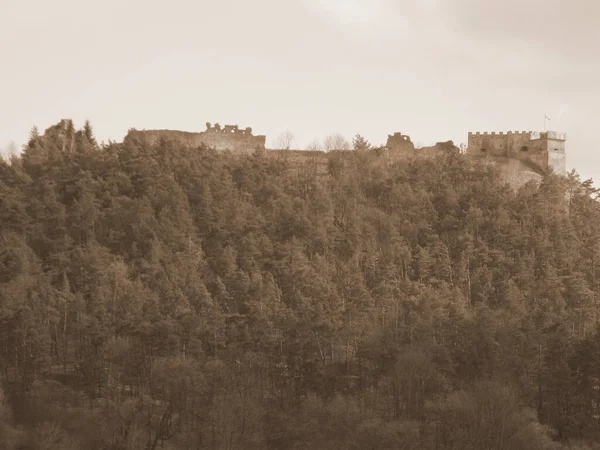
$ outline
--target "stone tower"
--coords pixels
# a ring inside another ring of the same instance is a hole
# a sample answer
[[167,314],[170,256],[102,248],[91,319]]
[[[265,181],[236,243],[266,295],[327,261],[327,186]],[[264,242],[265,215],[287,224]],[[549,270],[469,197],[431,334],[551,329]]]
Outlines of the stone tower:
[[565,175],[567,170],[566,163],[566,134],[550,131],[546,132],[540,134],[540,138],[543,144],[547,158],[547,163],[548,169],[557,174]]

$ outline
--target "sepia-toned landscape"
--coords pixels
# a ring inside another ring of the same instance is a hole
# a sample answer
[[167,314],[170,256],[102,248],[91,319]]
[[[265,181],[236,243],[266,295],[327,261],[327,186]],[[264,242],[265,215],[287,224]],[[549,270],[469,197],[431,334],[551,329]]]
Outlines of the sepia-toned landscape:
[[154,141],[130,133],[123,143],[97,144],[89,121],[80,130],[66,119],[40,133],[34,128],[22,153],[1,164],[0,353],[2,387],[2,448],[87,449],[365,449],[593,449],[599,441],[599,310],[600,211],[596,188],[573,172],[547,175],[520,185],[511,185],[502,167],[449,146],[427,156],[389,157],[403,149],[375,148],[357,134],[351,150],[328,151],[302,158],[285,157],[291,150],[224,151],[158,136]]
[[600,2],[593,0],[416,0],[126,0],[81,1],[0,0],[0,450],[600,450],[600,159],[597,154],[600,89]]

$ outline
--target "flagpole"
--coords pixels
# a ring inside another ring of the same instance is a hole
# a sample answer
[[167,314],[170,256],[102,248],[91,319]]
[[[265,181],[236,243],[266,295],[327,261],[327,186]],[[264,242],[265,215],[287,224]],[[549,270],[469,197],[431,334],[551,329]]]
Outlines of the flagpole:
[[548,131],[547,130],[547,121],[550,120],[545,113],[544,122],[544,132]]

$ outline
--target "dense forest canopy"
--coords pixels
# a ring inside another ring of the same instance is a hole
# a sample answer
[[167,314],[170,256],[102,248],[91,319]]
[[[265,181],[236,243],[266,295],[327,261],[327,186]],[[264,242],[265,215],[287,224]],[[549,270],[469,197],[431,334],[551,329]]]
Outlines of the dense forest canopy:
[[503,183],[495,168],[474,165],[457,154],[379,165],[380,153],[370,149],[330,155],[325,175],[309,164],[299,165],[257,154],[240,156],[204,148],[188,148],[163,140],[151,146],[139,141],[98,145],[89,122],[80,130],[64,120],[41,135],[34,129],[22,155],[0,163],[0,449],[85,449],[223,449],[600,449],[600,347],[599,332],[600,210],[592,184],[573,173],[514,189]]

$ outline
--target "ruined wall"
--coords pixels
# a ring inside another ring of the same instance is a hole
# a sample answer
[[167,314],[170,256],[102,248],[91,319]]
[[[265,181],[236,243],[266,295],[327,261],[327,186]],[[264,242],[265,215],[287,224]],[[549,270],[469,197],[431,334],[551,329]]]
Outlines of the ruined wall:
[[388,138],[385,147],[388,151],[388,156],[393,159],[398,160],[406,160],[415,157],[434,157],[452,151],[459,151],[452,141],[442,142],[438,142],[433,146],[423,147],[416,149],[410,137],[399,132],[397,132],[392,135],[388,135]]
[[126,136],[124,142],[134,139],[144,141],[151,145],[152,145],[162,138],[169,140],[173,140],[186,146],[197,147],[203,144],[202,133],[187,132],[171,130],[130,130]]
[[[501,168],[504,178],[514,185],[519,185],[531,179],[537,180],[545,174],[552,172],[563,175],[566,173],[565,133],[550,132],[504,132],[469,132],[466,156],[471,159],[497,165]],[[237,125],[228,125],[222,128],[217,124],[206,123],[206,131],[197,133],[169,130],[130,130],[125,139],[143,139],[151,144],[162,138],[173,140],[187,146],[197,147],[203,144],[220,151],[227,150],[237,153],[252,153],[257,150],[265,150],[266,136],[253,136],[251,128],[239,129]],[[377,158],[369,163],[386,165],[415,158],[428,158],[451,152],[460,152],[452,141],[440,142],[433,146],[416,149],[409,136],[397,132],[388,136],[386,146],[376,150]],[[319,173],[326,173],[331,154],[321,151],[270,150],[264,153],[266,157],[286,160],[304,171],[309,165]],[[341,154],[354,152],[341,150]]]
[[251,153],[257,150],[265,150],[266,136],[254,136],[252,133],[252,128],[239,129],[237,125],[227,125],[221,129],[218,123],[213,126],[209,123],[206,123],[207,128],[202,137],[204,144],[217,150],[230,150],[237,153]]
[[386,144],[386,148],[393,151],[414,151],[415,149],[414,145],[411,140],[410,137],[399,132],[397,132],[392,135],[388,135],[388,138]]
[[[560,174],[565,174],[565,134],[551,132],[543,133],[527,131],[528,132],[470,133],[465,157],[486,164],[492,164],[499,169],[503,179],[511,185],[517,187],[531,181],[539,182],[550,170]],[[409,137],[400,133],[389,135],[385,148],[371,150],[377,157],[368,161],[368,165],[388,165],[401,161],[408,161],[414,158],[425,158],[434,157],[451,152],[461,152],[452,141],[440,142],[433,146],[416,149]],[[322,174],[327,172],[327,164],[330,154],[325,152],[279,150],[265,152],[268,157],[283,158],[293,162],[297,167],[310,163]],[[356,153],[352,151],[340,151],[340,153]]]
[[415,155],[419,157],[433,157],[451,152],[460,152],[459,148],[454,145],[452,140],[444,142],[437,142],[434,146],[424,147],[420,148],[415,151]]
[[220,151],[229,150],[235,153],[251,153],[257,150],[265,150],[266,137],[261,135],[253,136],[251,128],[239,129],[237,125],[226,125],[222,129],[218,123],[213,126],[209,123],[206,124],[207,129],[203,132],[189,132],[170,130],[130,130],[125,139],[141,139],[146,140],[150,145],[162,138],[176,141],[187,146],[197,147],[203,144],[209,147]]

